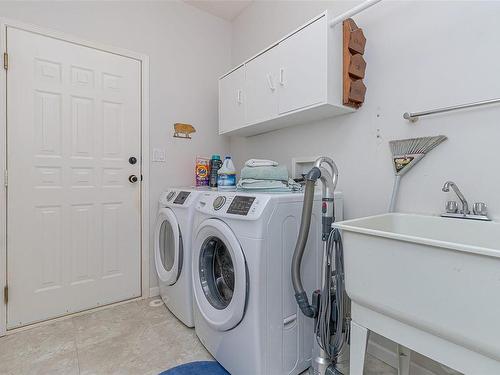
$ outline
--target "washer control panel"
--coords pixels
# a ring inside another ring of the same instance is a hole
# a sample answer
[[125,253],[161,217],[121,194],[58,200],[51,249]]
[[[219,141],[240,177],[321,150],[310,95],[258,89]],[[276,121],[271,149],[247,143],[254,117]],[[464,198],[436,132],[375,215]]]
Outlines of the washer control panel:
[[233,193],[220,193],[210,192],[202,195],[196,204],[197,210],[209,214],[216,215],[222,217],[229,217],[250,220],[254,220],[261,216],[269,200],[269,197],[260,194],[256,196],[248,194],[235,192]]
[[252,205],[256,198],[251,196],[235,196],[232,201],[227,211],[228,214],[233,214],[246,216],[249,212]]

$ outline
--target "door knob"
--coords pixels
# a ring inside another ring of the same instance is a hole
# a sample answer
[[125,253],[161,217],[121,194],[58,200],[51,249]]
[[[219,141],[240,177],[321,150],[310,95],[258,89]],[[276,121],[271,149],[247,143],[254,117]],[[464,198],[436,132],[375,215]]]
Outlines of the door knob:
[[133,165],[137,163],[137,158],[132,156],[133,157],[131,157],[128,159],[129,163]]
[[138,177],[135,175],[130,175],[128,179],[130,183],[136,183],[138,181]]

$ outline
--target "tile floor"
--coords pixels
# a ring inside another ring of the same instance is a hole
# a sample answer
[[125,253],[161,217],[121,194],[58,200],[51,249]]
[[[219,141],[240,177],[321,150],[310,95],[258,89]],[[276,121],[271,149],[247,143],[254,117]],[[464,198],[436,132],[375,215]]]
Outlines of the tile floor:
[[[193,329],[186,328],[162,305],[156,307],[150,306],[151,299],[132,302],[111,308],[68,319],[0,338],[0,374],[32,375],[37,374],[49,375],[97,374],[101,375],[116,374],[130,375],[157,374],[175,365],[191,361],[211,359],[210,354],[206,351],[198,340]],[[365,373],[371,375],[394,375],[398,372],[391,367],[369,356],[367,362]]]

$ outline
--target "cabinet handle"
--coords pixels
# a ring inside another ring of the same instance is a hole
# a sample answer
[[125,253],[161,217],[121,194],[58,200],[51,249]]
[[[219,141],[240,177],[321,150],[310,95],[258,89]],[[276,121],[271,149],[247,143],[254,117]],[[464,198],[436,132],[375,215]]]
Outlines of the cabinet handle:
[[271,90],[274,91],[276,90],[276,87],[274,85],[271,74],[268,74],[267,77],[268,79],[268,83]]
[[284,68],[281,68],[280,71],[280,77],[279,81],[280,85],[284,86],[285,82],[284,81]]
[[237,102],[238,104],[242,104],[243,103],[242,98],[242,90],[238,90],[237,95]]

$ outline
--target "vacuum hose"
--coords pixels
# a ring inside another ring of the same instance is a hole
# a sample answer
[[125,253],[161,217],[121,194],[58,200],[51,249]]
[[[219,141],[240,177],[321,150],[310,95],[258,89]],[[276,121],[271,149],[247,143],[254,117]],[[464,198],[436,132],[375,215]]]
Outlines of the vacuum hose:
[[315,308],[309,304],[308,298],[303,286],[300,273],[300,266],[307,242],[310,227],[313,204],[315,185],[316,181],[321,175],[319,168],[314,167],[306,176],[306,183],[301,223],[299,232],[292,261],[291,274],[293,287],[295,292],[295,297],[298,305],[304,315],[311,318],[315,317],[317,312]]
[[[292,282],[297,303],[300,309],[305,316],[315,319],[315,334],[316,340],[313,350],[316,354],[312,362],[312,373],[320,375],[342,374],[336,368],[337,360],[341,353],[349,335],[349,328],[345,305],[348,301],[344,297],[345,293],[342,240],[339,231],[331,228],[335,218],[334,209],[334,193],[338,177],[338,170],[333,160],[327,157],[320,157],[315,162],[314,166],[305,177],[306,183],[301,223],[293,257],[291,270]],[[306,245],[310,228],[314,196],[315,184],[319,178],[322,183],[322,204],[321,208],[322,222],[323,259],[321,272],[322,278],[321,289],[313,292],[312,305],[310,304],[301,280],[300,268]],[[332,173],[322,166],[323,162],[330,167]]]

